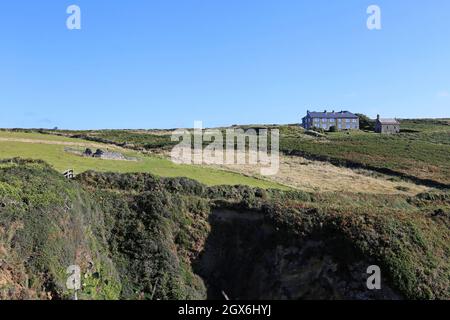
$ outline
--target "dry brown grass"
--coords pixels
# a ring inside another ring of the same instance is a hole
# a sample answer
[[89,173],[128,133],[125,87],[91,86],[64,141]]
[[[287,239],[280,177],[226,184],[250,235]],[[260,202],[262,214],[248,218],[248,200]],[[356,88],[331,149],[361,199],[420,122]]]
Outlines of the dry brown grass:
[[0,137],[0,142],[13,142],[28,143],[37,144],[56,145],[73,146],[78,147],[101,148],[105,148],[119,150],[127,150],[125,149],[114,145],[110,145],[80,140],[80,142],[75,142],[63,141],[45,140],[30,138],[32,139],[22,138],[8,138]]
[[[393,194],[405,194],[414,195],[428,190],[429,188],[379,174],[364,170],[354,170],[335,166],[326,162],[312,161],[301,157],[293,156],[280,156],[280,168],[277,174],[273,176],[263,177],[266,179],[305,191],[316,192],[331,192],[342,191],[360,193]],[[252,176],[260,177],[260,166],[246,164],[244,165],[222,165],[217,167]]]

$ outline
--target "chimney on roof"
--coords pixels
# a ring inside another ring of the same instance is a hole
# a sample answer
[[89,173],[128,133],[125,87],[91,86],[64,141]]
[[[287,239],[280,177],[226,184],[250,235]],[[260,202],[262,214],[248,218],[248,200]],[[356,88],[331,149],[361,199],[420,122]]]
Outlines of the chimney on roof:
[[377,120],[380,120],[380,116],[381,115],[377,114]]
[[332,113],[335,113],[335,110],[333,110]]
[[324,113],[327,113],[327,110],[324,110]]

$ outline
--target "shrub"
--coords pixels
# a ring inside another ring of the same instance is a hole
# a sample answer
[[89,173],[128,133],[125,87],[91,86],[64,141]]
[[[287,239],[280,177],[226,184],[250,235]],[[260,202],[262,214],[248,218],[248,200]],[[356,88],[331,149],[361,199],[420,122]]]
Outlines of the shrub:
[[375,129],[375,121],[371,119],[367,116],[363,114],[356,114],[359,118],[359,122],[360,128],[361,130],[374,131]]

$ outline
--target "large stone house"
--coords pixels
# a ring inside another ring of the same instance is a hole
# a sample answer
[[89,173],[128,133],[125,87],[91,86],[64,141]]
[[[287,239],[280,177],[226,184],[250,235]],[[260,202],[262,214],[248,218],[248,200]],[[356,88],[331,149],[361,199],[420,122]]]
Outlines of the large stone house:
[[355,130],[359,129],[359,117],[356,115],[348,111],[333,112],[327,112],[326,110],[323,112],[311,112],[308,110],[306,116],[302,120],[302,125],[305,129],[320,128],[326,130],[330,130],[333,126],[337,131],[346,130]]
[[388,134],[395,134],[400,132],[400,122],[395,119],[381,119],[379,115],[377,115],[377,117],[375,125],[375,132],[379,133]]

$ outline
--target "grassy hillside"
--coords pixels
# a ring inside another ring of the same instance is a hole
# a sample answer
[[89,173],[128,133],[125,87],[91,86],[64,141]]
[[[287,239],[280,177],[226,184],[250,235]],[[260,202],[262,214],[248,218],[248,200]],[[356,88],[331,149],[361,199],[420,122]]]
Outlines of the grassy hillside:
[[[46,160],[0,160],[0,299],[67,299],[73,294],[65,288],[66,268],[73,264],[79,265],[83,273],[82,299],[190,299],[221,298],[222,290],[234,299],[390,299],[399,298],[422,299],[450,299],[450,193],[414,185],[399,178],[379,177],[372,170],[387,170],[392,175],[403,175],[421,183],[449,184],[450,160],[449,126],[446,120],[409,120],[403,122],[401,135],[381,136],[370,132],[328,133],[318,137],[309,135],[297,126],[281,126],[281,148],[285,153],[304,156],[351,167],[360,166],[372,169],[364,173],[366,180],[389,181],[398,193],[384,194],[382,185],[376,193],[360,193],[358,186],[353,192],[330,188],[307,192],[294,191],[275,183],[228,172],[197,166],[179,166],[162,157],[150,156],[118,145],[135,137],[134,148],[156,135],[166,142],[167,132],[122,131],[101,131],[102,139],[119,139],[112,145],[91,136],[90,140],[23,131],[0,131],[0,159],[19,157]],[[137,158],[138,162],[86,158],[64,151],[67,147],[112,149]],[[373,264],[380,265],[382,272],[383,291],[369,293],[365,287],[366,267]],[[344,174],[318,165],[317,174],[325,169],[324,183],[331,183],[329,174],[336,172],[341,180]],[[72,167],[79,175],[72,182],[62,177],[61,171]],[[359,179],[357,170],[345,173],[351,183]],[[98,131],[87,135],[99,135]]]
[[[380,135],[373,132],[358,131],[349,133],[345,132],[327,133],[318,138],[305,134],[304,130],[297,125],[285,126],[269,126],[280,129],[280,149],[284,154],[300,155],[319,160],[331,161],[335,164],[353,167],[364,167],[390,174],[401,175],[415,180],[420,183],[434,184],[443,186],[450,185],[450,120],[444,119],[436,120],[401,120],[402,133],[395,135]],[[79,132],[63,131],[58,134],[81,136],[100,141],[108,141],[120,144],[126,144],[132,148],[145,149],[149,150],[170,148],[173,144],[170,140],[170,132],[162,131],[143,130],[137,131],[104,130]],[[267,126],[239,126],[243,128],[263,128]]]
[[[0,163],[0,293],[3,298],[67,298],[72,294],[65,289],[65,268],[74,263],[81,266],[83,274],[83,289],[79,294],[84,299],[123,298],[163,299],[208,298],[218,285],[234,298],[309,298],[404,297],[418,299],[450,299],[450,240],[448,230],[450,226],[450,194],[431,193],[408,197],[335,193],[319,194],[225,186],[208,187],[188,179],[161,179],[148,174],[84,173],[75,181],[66,180],[44,163],[24,161]],[[365,280],[359,277],[371,263],[381,266],[386,296],[374,296],[365,289]],[[311,268],[327,272],[326,283],[317,288]],[[287,266],[302,262],[302,267],[277,272],[273,265]],[[255,284],[274,283],[270,291]],[[315,249],[303,255],[304,248],[312,245]],[[225,269],[221,256],[232,262]],[[214,273],[209,273],[208,265],[217,265]],[[291,278],[282,278],[290,272],[295,272]],[[269,259],[282,259],[268,263]],[[230,269],[234,277],[228,278]]]
[[430,180],[441,184],[450,185],[450,127],[446,122],[419,120],[402,122],[402,133],[395,135],[381,135],[370,132],[346,132],[328,133],[322,138],[307,138],[300,128],[290,127],[281,127],[282,137],[280,145],[281,150],[288,154],[299,154],[314,158],[332,161],[337,164],[348,165],[359,165],[386,172],[397,173],[421,180]]
[[[57,170],[62,172],[68,169],[74,169],[77,174],[88,170],[122,172],[148,172],[156,175],[168,177],[188,177],[209,185],[230,185],[241,184],[265,188],[278,188],[287,189],[287,187],[268,181],[248,177],[238,174],[196,166],[174,164],[169,160],[161,157],[145,155],[126,149],[121,149],[114,146],[83,140],[38,133],[34,132],[16,132],[0,131],[0,159],[19,157],[33,159],[40,159],[49,163]],[[81,148],[97,148],[118,150],[129,156],[137,158],[139,161],[125,161],[107,160],[81,157],[64,151],[66,146]]]

